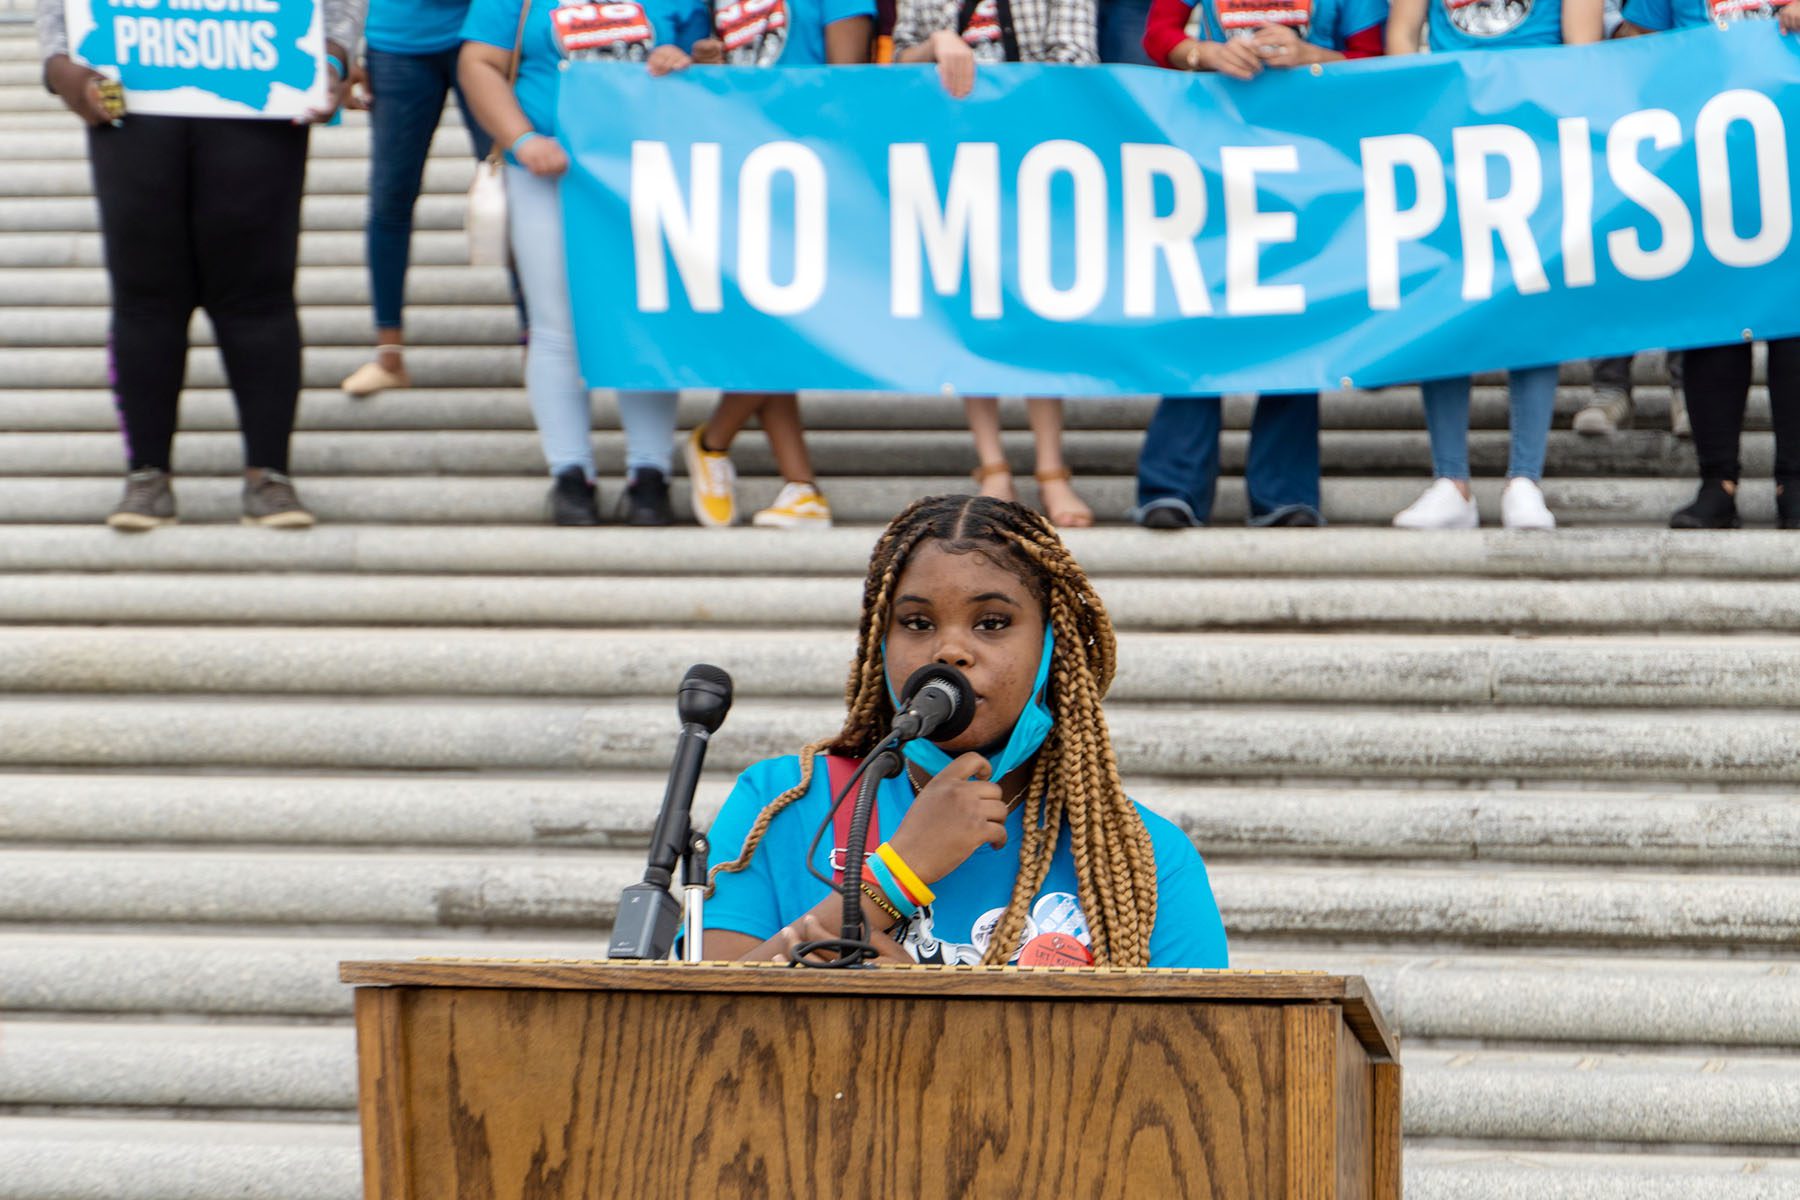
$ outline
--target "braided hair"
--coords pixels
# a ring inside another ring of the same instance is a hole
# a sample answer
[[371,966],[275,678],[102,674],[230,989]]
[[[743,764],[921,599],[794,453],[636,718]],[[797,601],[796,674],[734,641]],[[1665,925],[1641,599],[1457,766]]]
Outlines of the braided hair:
[[1042,604],[1054,641],[1046,698],[1055,723],[1040,749],[1025,792],[1020,868],[1013,892],[987,948],[985,962],[1005,963],[1018,948],[1032,903],[1043,885],[1062,832],[1070,834],[1080,904],[1086,916],[1098,964],[1147,966],[1157,898],[1154,857],[1148,832],[1123,787],[1101,705],[1116,668],[1116,644],[1109,617],[1085,575],[1046,518],[1017,504],[984,497],[950,495],[922,498],[893,519],[873,548],[865,584],[856,652],[846,687],[846,720],[838,733],[802,749],[800,782],[768,803],[754,822],[736,860],[716,866],[711,875],[744,870],[774,817],[809,791],[819,752],[865,758],[888,732],[895,714],[882,652],[897,582],[914,551],[929,542],[951,553],[981,552],[1025,582]]

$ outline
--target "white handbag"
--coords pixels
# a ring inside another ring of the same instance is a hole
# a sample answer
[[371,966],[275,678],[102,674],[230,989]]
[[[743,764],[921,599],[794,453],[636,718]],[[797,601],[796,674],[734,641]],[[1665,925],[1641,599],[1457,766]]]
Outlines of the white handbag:
[[470,264],[476,266],[507,266],[509,261],[509,246],[507,201],[501,160],[491,156],[477,165],[475,178],[468,191],[465,225],[468,241]]
[[[507,201],[503,174],[504,150],[496,141],[488,155],[478,166],[467,196],[465,223],[471,266],[507,266],[510,262]],[[531,0],[523,0],[508,75],[509,86],[516,86],[524,33],[531,6]]]

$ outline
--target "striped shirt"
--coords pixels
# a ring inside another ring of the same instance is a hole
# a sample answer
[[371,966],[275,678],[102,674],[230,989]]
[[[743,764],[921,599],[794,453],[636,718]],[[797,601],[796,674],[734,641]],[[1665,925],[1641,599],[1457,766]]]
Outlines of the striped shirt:
[[[1033,63],[1098,64],[1096,0],[1010,0],[1021,61]],[[910,47],[924,43],[934,32],[945,30],[956,32],[963,0],[899,0],[893,37],[895,58]]]

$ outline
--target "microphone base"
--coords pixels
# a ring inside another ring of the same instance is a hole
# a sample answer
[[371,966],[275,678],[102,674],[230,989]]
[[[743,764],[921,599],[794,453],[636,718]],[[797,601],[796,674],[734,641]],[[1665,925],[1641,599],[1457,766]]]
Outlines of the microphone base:
[[616,960],[647,960],[660,961],[669,959],[683,915],[683,906],[666,889],[647,882],[627,886],[622,892],[612,938],[608,950],[608,958]]

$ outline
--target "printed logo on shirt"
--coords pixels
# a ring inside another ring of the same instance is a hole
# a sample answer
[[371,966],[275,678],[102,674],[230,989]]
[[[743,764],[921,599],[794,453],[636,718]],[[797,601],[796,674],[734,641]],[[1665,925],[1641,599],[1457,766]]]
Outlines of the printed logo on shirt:
[[1517,28],[1533,10],[1533,0],[1443,0],[1453,27],[1473,37],[1493,37],[1503,35]]
[[1216,0],[1218,18],[1224,35],[1228,38],[1248,38],[1265,25],[1278,25],[1290,27],[1303,39],[1308,35],[1313,17],[1313,0],[1294,0],[1288,3],[1273,3],[1269,0]]
[[789,12],[786,0],[736,0],[721,4],[715,0],[714,17],[715,34],[723,44],[726,61],[733,65],[771,66],[781,58],[789,34]]
[[654,31],[642,5],[632,0],[615,0],[609,3],[564,3],[552,12],[552,23],[556,44],[564,57],[573,60],[622,61],[645,61],[654,43]]
[[970,17],[969,23],[962,33],[963,40],[971,47],[973,56],[978,63],[1005,62],[1004,36],[999,20],[998,0],[980,0]]
[[[1038,899],[1026,921],[1018,945],[1007,961],[1024,966],[1091,966],[1094,960],[1089,929],[1077,897],[1067,892],[1048,892]],[[971,926],[968,944],[939,939],[934,930],[932,910],[928,905],[911,920],[900,936],[901,945],[916,962],[949,965],[965,965],[981,963],[1005,909],[993,908],[981,915]]]
[[1773,19],[1777,14],[1779,9],[1787,4],[1790,0],[1709,0],[1709,6],[1713,19],[1720,22],[1734,22],[1758,19]]

